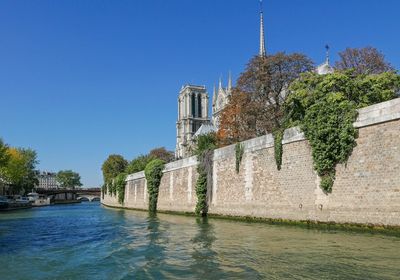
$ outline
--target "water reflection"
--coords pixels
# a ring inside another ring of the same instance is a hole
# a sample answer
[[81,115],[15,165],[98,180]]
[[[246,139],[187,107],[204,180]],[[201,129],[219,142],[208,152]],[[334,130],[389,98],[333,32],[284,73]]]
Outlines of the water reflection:
[[218,255],[212,248],[212,244],[216,239],[213,227],[208,221],[208,219],[204,217],[196,217],[197,232],[195,236],[191,239],[193,246],[193,251],[191,255],[193,259],[190,269],[197,275],[206,279],[210,279],[212,275],[216,275],[221,274],[222,271],[220,270],[218,260]]
[[391,236],[377,235],[325,230],[312,230],[294,227],[276,226],[259,223],[247,223],[234,221],[161,214],[149,216],[147,212],[128,211],[102,208],[93,204],[83,204],[65,207],[53,207],[38,209],[33,212],[21,212],[10,215],[0,215],[0,279],[13,280],[34,278],[43,279],[206,279],[397,279],[400,274],[400,238]]

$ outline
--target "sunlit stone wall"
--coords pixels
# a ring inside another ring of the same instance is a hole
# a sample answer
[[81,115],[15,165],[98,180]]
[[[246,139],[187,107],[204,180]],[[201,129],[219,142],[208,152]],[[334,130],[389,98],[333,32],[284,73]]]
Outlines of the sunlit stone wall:
[[[282,169],[278,171],[275,164],[272,134],[242,142],[245,150],[238,175],[235,170],[235,149],[233,145],[216,150],[214,156],[213,185],[209,203],[209,213],[232,216],[246,216],[277,219],[323,221],[325,222],[400,225],[400,99],[396,99],[359,110],[359,116],[354,125],[359,128],[359,135],[356,146],[346,165],[338,165],[336,177],[332,193],[326,195],[319,187],[319,178],[314,171],[310,147],[303,134],[296,128],[286,130],[284,137]],[[166,165],[160,188],[158,209],[164,211],[193,212],[196,204],[195,185],[197,177],[195,156]],[[127,177],[124,208],[147,209],[147,191],[143,171]],[[105,205],[120,206],[115,198],[106,195],[102,201]]]

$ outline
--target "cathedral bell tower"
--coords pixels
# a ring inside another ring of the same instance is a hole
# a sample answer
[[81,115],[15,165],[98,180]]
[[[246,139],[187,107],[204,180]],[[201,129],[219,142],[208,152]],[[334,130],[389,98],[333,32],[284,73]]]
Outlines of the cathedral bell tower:
[[175,155],[177,159],[186,157],[191,155],[191,150],[193,147],[193,136],[201,126],[203,124],[209,123],[208,108],[208,95],[205,86],[190,85],[186,85],[182,87],[178,97],[178,120],[176,124],[177,130],[177,141]]

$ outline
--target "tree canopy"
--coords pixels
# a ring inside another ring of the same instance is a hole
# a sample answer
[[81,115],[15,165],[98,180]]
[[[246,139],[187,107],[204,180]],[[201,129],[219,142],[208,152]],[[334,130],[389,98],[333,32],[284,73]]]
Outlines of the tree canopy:
[[281,52],[274,55],[270,55],[263,57],[257,56],[250,60],[245,71],[241,74],[233,91],[230,101],[221,114],[220,127],[218,134],[219,143],[223,145],[229,144],[265,134],[273,131],[281,126],[283,115],[283,104],[287,96],[287,92],[289,85],[303,73],[312,70],[314,66],[312,61],[305,55],[297,53],[291,54],[286,54]]
[[76,187],[82,186],[81,182],[80,181],[80,176],[78,173],[74,172],[71,170],[62,170],[57,173],[56,178],[57,182],[59,183],[61,188],[68,189],[73,189]]
[[8,148],[9,149],[8,145],[4,143],[2,139],[0,137],[0,170],[3,167],[5,167],[10,157],[10,156],[8,152]]
[[394,71],[394,69],[385,59],[384,55],[374,47],[365,47],[363,48],[347,48],[343,51],[339,53],[340,60],[335,63],[335,68],[339,70],[348,70],[352,69],[356,75],[363,74],[380,74],[386,72]]
[[120,173],[124,172],[127,166],[128,166],[128,162],[120,155],[113,154],[108,157],[104,162],[102,166],[103,177],[105,182],[109,182],[114,178]]
[[35,151],[31,149],[17,148],[7,148],[7,154],[8,162],[2,166],[0,172],[4,180],[10,184],[14,193],[24,192],[29,190],[33,188],[38,184],[37,173],[35,169],[36,165],[38,164],[37,155]]

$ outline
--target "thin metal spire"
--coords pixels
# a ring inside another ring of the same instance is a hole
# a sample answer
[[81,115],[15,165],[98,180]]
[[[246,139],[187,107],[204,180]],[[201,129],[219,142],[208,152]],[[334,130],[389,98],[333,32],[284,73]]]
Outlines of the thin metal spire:
[[326,51],[326,62],[329,66],[330,61],[329,52],[330,48],[328,44],[327,43],[325,47]]
[[263,57],[266,56],[265,44],[264,31],[263,13],[262,0],[260,0],[260,43],[259,56]]

